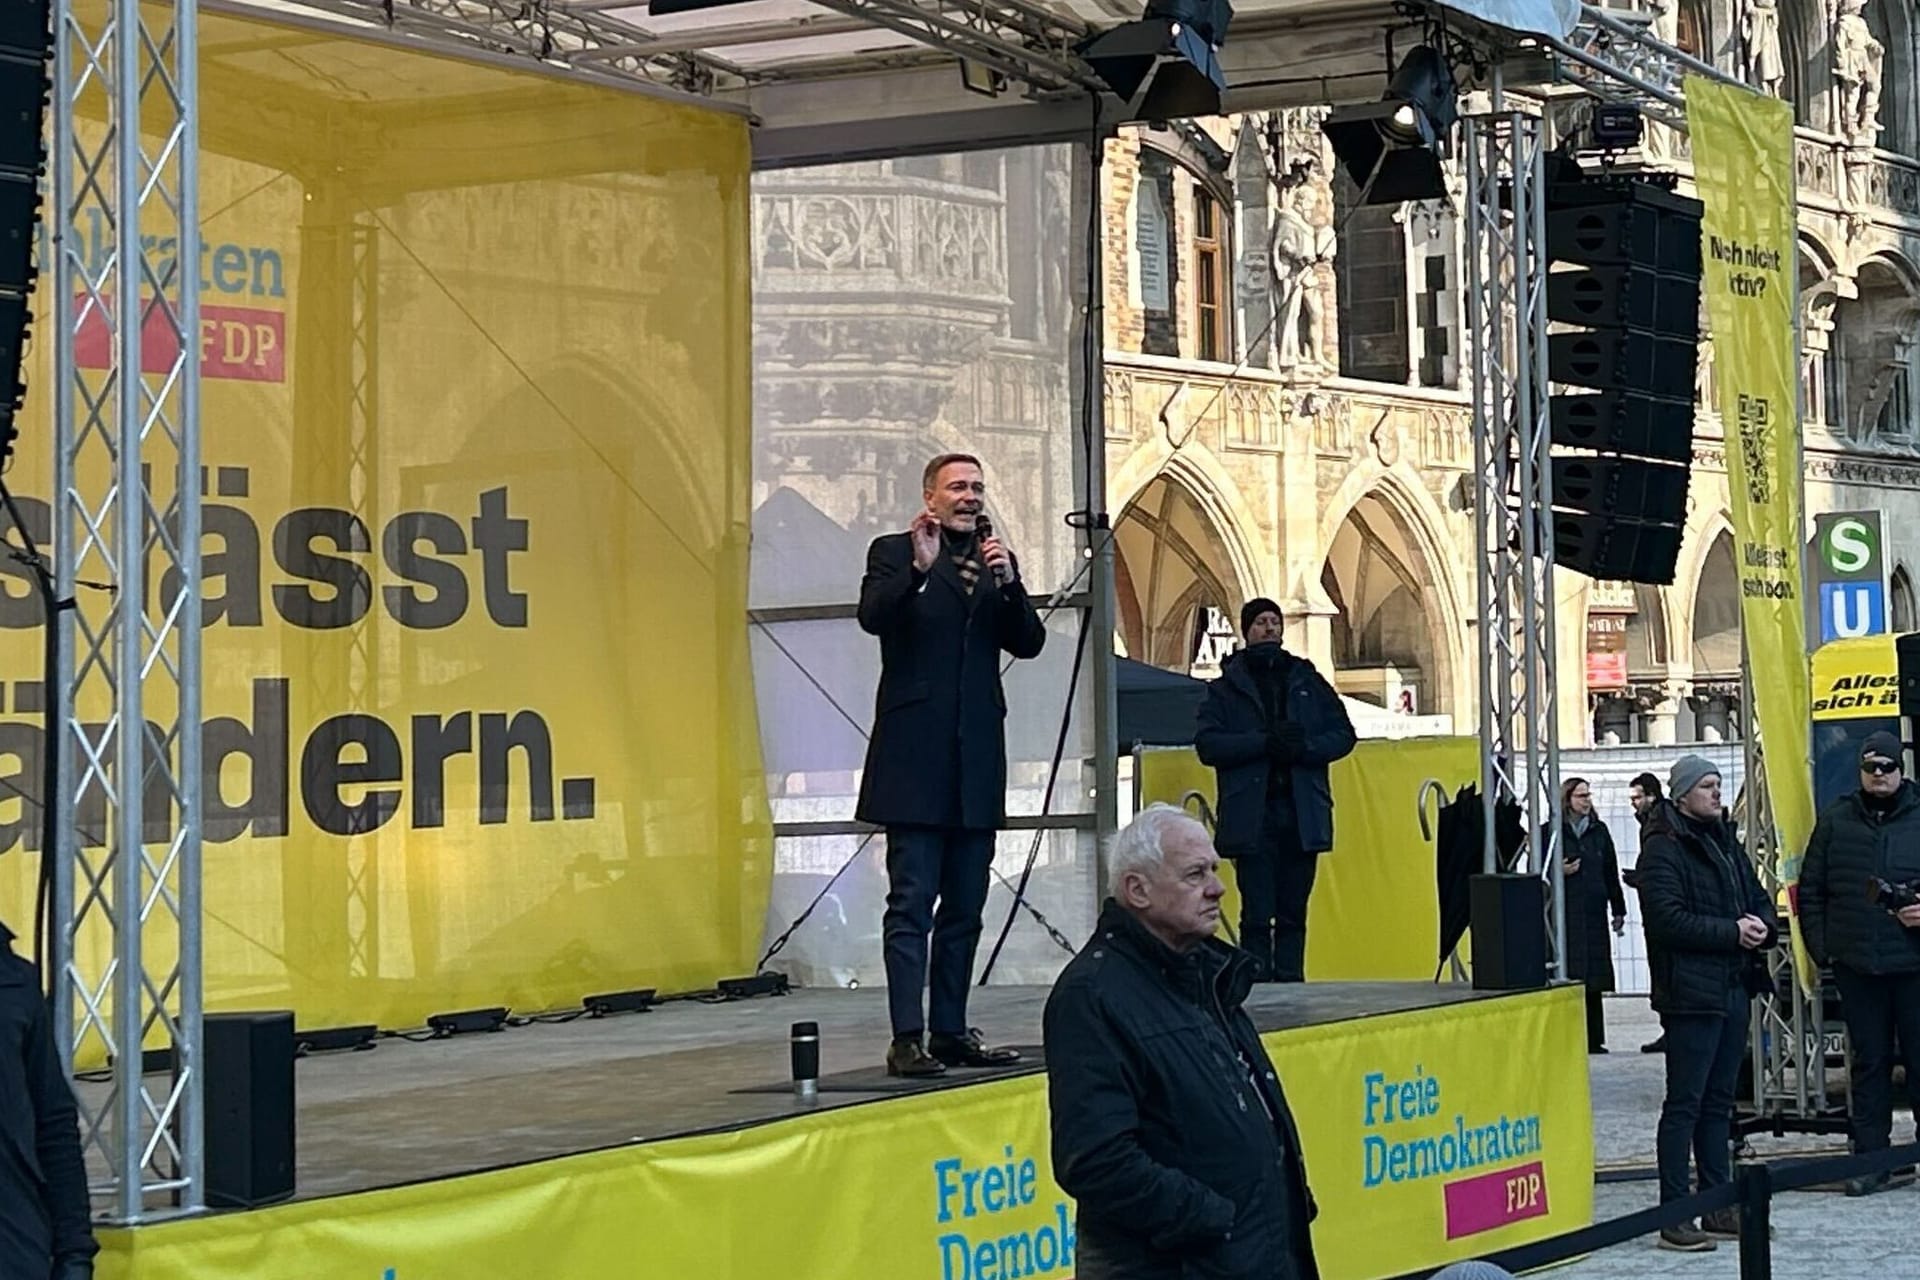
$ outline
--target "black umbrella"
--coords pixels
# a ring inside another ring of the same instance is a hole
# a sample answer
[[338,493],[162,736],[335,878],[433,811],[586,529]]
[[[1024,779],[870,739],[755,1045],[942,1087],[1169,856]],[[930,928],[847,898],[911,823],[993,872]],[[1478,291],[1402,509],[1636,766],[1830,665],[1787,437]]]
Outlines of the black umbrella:
[[[1476,786],[1471,783],[1460,788],[1452,802],[1438,809],[1436,840],[1436,879],[1440,913],[1439,962],[1443,967],[1469,929],[1471,914],[1471,878],[1482,871],[1484,863],[1484,809]],[[1509,796],[1496,804],[1495,815],[1498,865],[1502,871],[1511,870],[1526,839],[1519,804]],[[1425,800],[1427,792],[1423,787],[1421,808],[1423,831],[1426,827]],[[1438,791],[1438,783],[1428,785]]]

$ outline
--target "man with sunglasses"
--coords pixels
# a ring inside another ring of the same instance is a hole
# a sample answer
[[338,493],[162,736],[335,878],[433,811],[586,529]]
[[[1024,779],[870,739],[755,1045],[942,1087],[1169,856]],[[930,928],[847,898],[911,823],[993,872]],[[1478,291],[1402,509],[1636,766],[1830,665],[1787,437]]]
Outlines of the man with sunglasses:
[[[1911,889],[1920,883],[1920,787],[1904,777],[1902,744],[1894,734],[1883,731],[1870,735],[1861,746],[1859,790],[1834,802],[1820,817],[1808,845],[1798,889],[1798,907],[1806,946],[1819,964],[1831,965],[1852,1044],[1853,1142],[1857,1153],[1885,1150],[1891,1145],[1893,1072],[1896,1039],[1906,1064],[1909,1091],[1920,1101],[1920,906]],[[1851,1178],[1848,1195],[1867,1195],[1893,1184],[1893,1174]]]

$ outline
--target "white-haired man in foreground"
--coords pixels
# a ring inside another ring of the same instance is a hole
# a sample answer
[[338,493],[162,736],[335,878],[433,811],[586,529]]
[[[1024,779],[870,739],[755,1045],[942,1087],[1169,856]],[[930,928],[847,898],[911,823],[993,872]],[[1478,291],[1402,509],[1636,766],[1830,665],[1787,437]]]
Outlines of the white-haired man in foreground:
[[1295,1125],[1271,1061],[1242,1006],[1255,978],[1252,959],[1213,937],[1220,923],[1219,858],[1204,827],[1178,808],[1158,803],[1145,810],[1115,838],[1107,902],[1094,937],[1066,968],[1049,997],[1044,1021],[1055,1177],[1078,1204],[1077,1280],[1318,1280],[1309,1226],[1315,1214]]

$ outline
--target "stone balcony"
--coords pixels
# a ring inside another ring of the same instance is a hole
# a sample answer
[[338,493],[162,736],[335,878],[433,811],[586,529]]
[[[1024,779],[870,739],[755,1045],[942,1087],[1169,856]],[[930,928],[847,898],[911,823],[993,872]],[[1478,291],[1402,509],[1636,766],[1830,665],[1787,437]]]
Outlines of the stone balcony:
[[1463,472],[1472,466],[1471,414],[1463,393],[1356,381],[1330,377],[1305,381],[1258,369],[1241,370],[1110,351],[1105,356],[1106,429],[1109,442],[1122,448],[1143,444],[1156,435],[1177,443],[1193,432],[1211,448],[1222,451],[1277,453],[1309,445],[1318,459],[1340,460],[1371,450],[1389,467],[1404,456],[1416,467]]

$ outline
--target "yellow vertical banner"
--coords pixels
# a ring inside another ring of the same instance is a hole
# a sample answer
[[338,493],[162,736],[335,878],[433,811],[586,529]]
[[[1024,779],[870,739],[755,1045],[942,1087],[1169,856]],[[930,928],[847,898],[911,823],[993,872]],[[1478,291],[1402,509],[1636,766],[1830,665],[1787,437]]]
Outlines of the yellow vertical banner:
[[[196,556],[202,587],[204,975],[209,1011],[291,1008],[302,1026],[416,1026],[435,1011],[477,1007],[558,1008],[600,991],[697,989],[754,965],[773,858],[745,619],[751,456],[749,137],[745,117],[612,87],[357,40],[348,34],[203,14],[199,54],[201,244],[157,246],[164,267],[200,273],[203,537]],[[24,565],[0,562],[0,917],[24,934],[34,915],[42,729],[18,682],[40,676],[41,618]],[[51,341],[39,344],[10,485],[40,546],[52,540]],[[99,386],[112,334],[83,294],[73,299],[76,366]],[[113,250],[111,228],[95,218],[71,228],[66,250],[99,273]],[[87,858],[99,857],[106,808],[96,781],[75,805],[74,828]],[[146,797],[150,841],[169,835],[165,788]],[[97,972],[112,959],[96,926],[77,943]],[[101,452],[88,446],[78,484],[102,493]],[[81,579],[107,579],[97,550],[82,549]],[[102,127],[84,94],[79,129],[93,141]],[[39,315],[63,310],[42,274]],[[148,334],[149,372],[173,357]]]
[[1752,718],[1769,750],[1766,782],[1777,834],[1778,873],[1788,890],[1796,964],[1809,979],[1812,970],[1800,935],[1794,887],[1814,818],[1811,773],[1803,765],[1811,706],[1802,586],[1802,526],[1794,303],[1796,275],[1796,217],[1792,109],[1787,103],[1737,87],[1689,75],[1684,87],[1697,190],[1704,205],[1703,286],[1714,347],[1718,404],[1724,426],[1744,628],[1753,695]]

